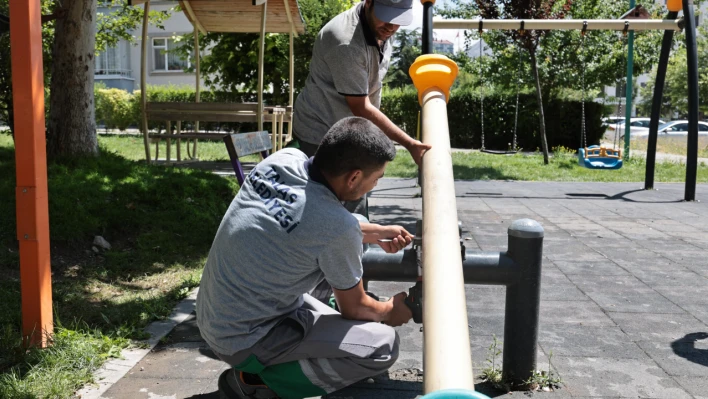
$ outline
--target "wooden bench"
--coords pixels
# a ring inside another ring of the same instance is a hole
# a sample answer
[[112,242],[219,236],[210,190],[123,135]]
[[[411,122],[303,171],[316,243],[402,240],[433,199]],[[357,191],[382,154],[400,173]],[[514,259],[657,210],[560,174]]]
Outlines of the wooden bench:
[[[181,140],[195,139],[192,157],[196,158],[196,139],[217,140],[222,140],[227,133],[183,132],[181,125],[182,121],[189,121],[200,122],[258,122],[258,103],[188,103],[166,102],[149,102],[146,109],[147,119],[151,121],[164,121],[166,126],[166,133],[148,133],[148,138],[156,142],[156,160],[159,155],[159,139],[166,139],[166,161],[171,162],[171,144],[174,139],[177,143],[176,154],[178,162],[182,160],[181,151]],[[283,135],[283,122],[290,122],[292,113],[292,107],[264,107],[263,121],[272,123],[271,145],[270,149],[276,151],[284,146],[291,138]],[[173,120],[176,124],[174,134],[172,130],[172,124]]]
[[231,162],[235,172],[238,182],[242,186],[245,179],[245,175],[241,164],[238,158],[259,152],[264,159],[268,156],[268,151],[272,149],[272,144],[267,131],[258,131],[249,133],[229,134],[223,137]]

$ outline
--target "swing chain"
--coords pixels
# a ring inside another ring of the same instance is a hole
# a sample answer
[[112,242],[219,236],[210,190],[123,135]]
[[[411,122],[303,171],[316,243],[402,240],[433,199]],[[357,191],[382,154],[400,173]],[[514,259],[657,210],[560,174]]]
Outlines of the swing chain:
[[[521,48],[517,45],[518,61],[518,72],[516,82],[516,97],[515,116],[512,147],[510,151],[516,151],[517,145],[517,129],[518,123],[519,105],[520,85],[522,69],[522,57]],[[523,20],[522,25],[523,27]]]
[[[626,56],[628,39],[626,34],[629,26],[629,21],[625,21],[625,28],[623,32],[624,39],[623,42],[623,50],[622,54],[624,55],[624,70],[628,69],[627,68],[627,54]],[[613,149],[619,148],[619,120],[617,120],[615,128],[615,133],[613,143]],[[619,98],[617,112],[618,116],[620,114],[622,107],[622,101],[624,97],[620,96]],[[624,83],[625,93],[624,95],[626,96],[626,92],[627,86],[625,77]],[[631,116],[629,121],[625,121],[625,126],[627,126],[626,124],[631,122]],[[622,83],[622,78],[620,78],[620,83]]]
[[581,102],[582,106],[581,123],[581,135],[583,148],[587,148],[586,135],[585,105],[586,93],[586,87],[585,83],[586,73],[586,63],[587,63],[585,51],[585,42],[587,27],[587,21],[583,21],[583,27],[581,33],[581,44],[582,66],[582,75],[581,79],[582,95]]
[[[481,131],[481,150],[485,150],[485,143],[484,120],[484,88],[482,84],[480,78],[480,109]],[[483,21],[481,18],[479,21],[479,77],[483,76],[483,68],[482,64],[483,60],[483,46],[482,35]]]

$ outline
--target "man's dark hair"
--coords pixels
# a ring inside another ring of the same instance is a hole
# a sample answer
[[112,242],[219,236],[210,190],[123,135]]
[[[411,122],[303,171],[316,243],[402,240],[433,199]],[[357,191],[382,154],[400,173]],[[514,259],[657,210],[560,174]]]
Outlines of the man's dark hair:
[[324,137],[314,157],[314,163],[322,172],[336,177],[357,169],[361,170],[368,174],[381,167],[388,161],[392,161],[396,154],[395,147],[389,138],[375,125],[369,120],[359,117],[347,117],[335,123]]

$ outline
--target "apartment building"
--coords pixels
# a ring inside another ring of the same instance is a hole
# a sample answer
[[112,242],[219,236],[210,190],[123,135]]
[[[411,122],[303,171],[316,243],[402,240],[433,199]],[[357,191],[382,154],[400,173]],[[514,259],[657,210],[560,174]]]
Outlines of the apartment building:
[[[193,32],[193,27],[184,14],[178,11],[172,11],[170,17],[164,21],[164,29],[149,24],[148,33],[148,51],[146,84],[151,85],[186,85],[195,86],[195,73],[184,72],[184,68],[191,65],[193,57],[184,59],[175,54],[167,51],[179,46],[182,35]],[[109,48],[97,55],[95,62],[95,81],[104,83],[108,88],[118,88],[131,92],[140,87],[140,80],[142,33],[140,27],[133,32],[137,43],[131,44],[125,40],[121,40],[115,47]],[[151,3],[151,10],[158,11],[171,10],[177,3],[173,1],[153,1]],[[98,7],[98,13],[107,13],[112,10],[105,7]]]

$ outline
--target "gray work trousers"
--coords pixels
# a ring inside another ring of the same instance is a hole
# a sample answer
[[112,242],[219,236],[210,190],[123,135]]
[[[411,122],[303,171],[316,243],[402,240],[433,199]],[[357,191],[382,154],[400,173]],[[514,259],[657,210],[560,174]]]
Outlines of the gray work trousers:
[[308,294],[305,294],[303,305],[277,325],[263,338],[252,347],[230,355],[216,353],[218,357],[232,366],[240,364],[253,354],[265,367],[297,360],[303,372],[310,382],[328,393],[338,390],[363,379],[385,372],[396,362],[399,352],[399,337],[393,328],[380,323],[349,320],[342,318],[339,313]]

